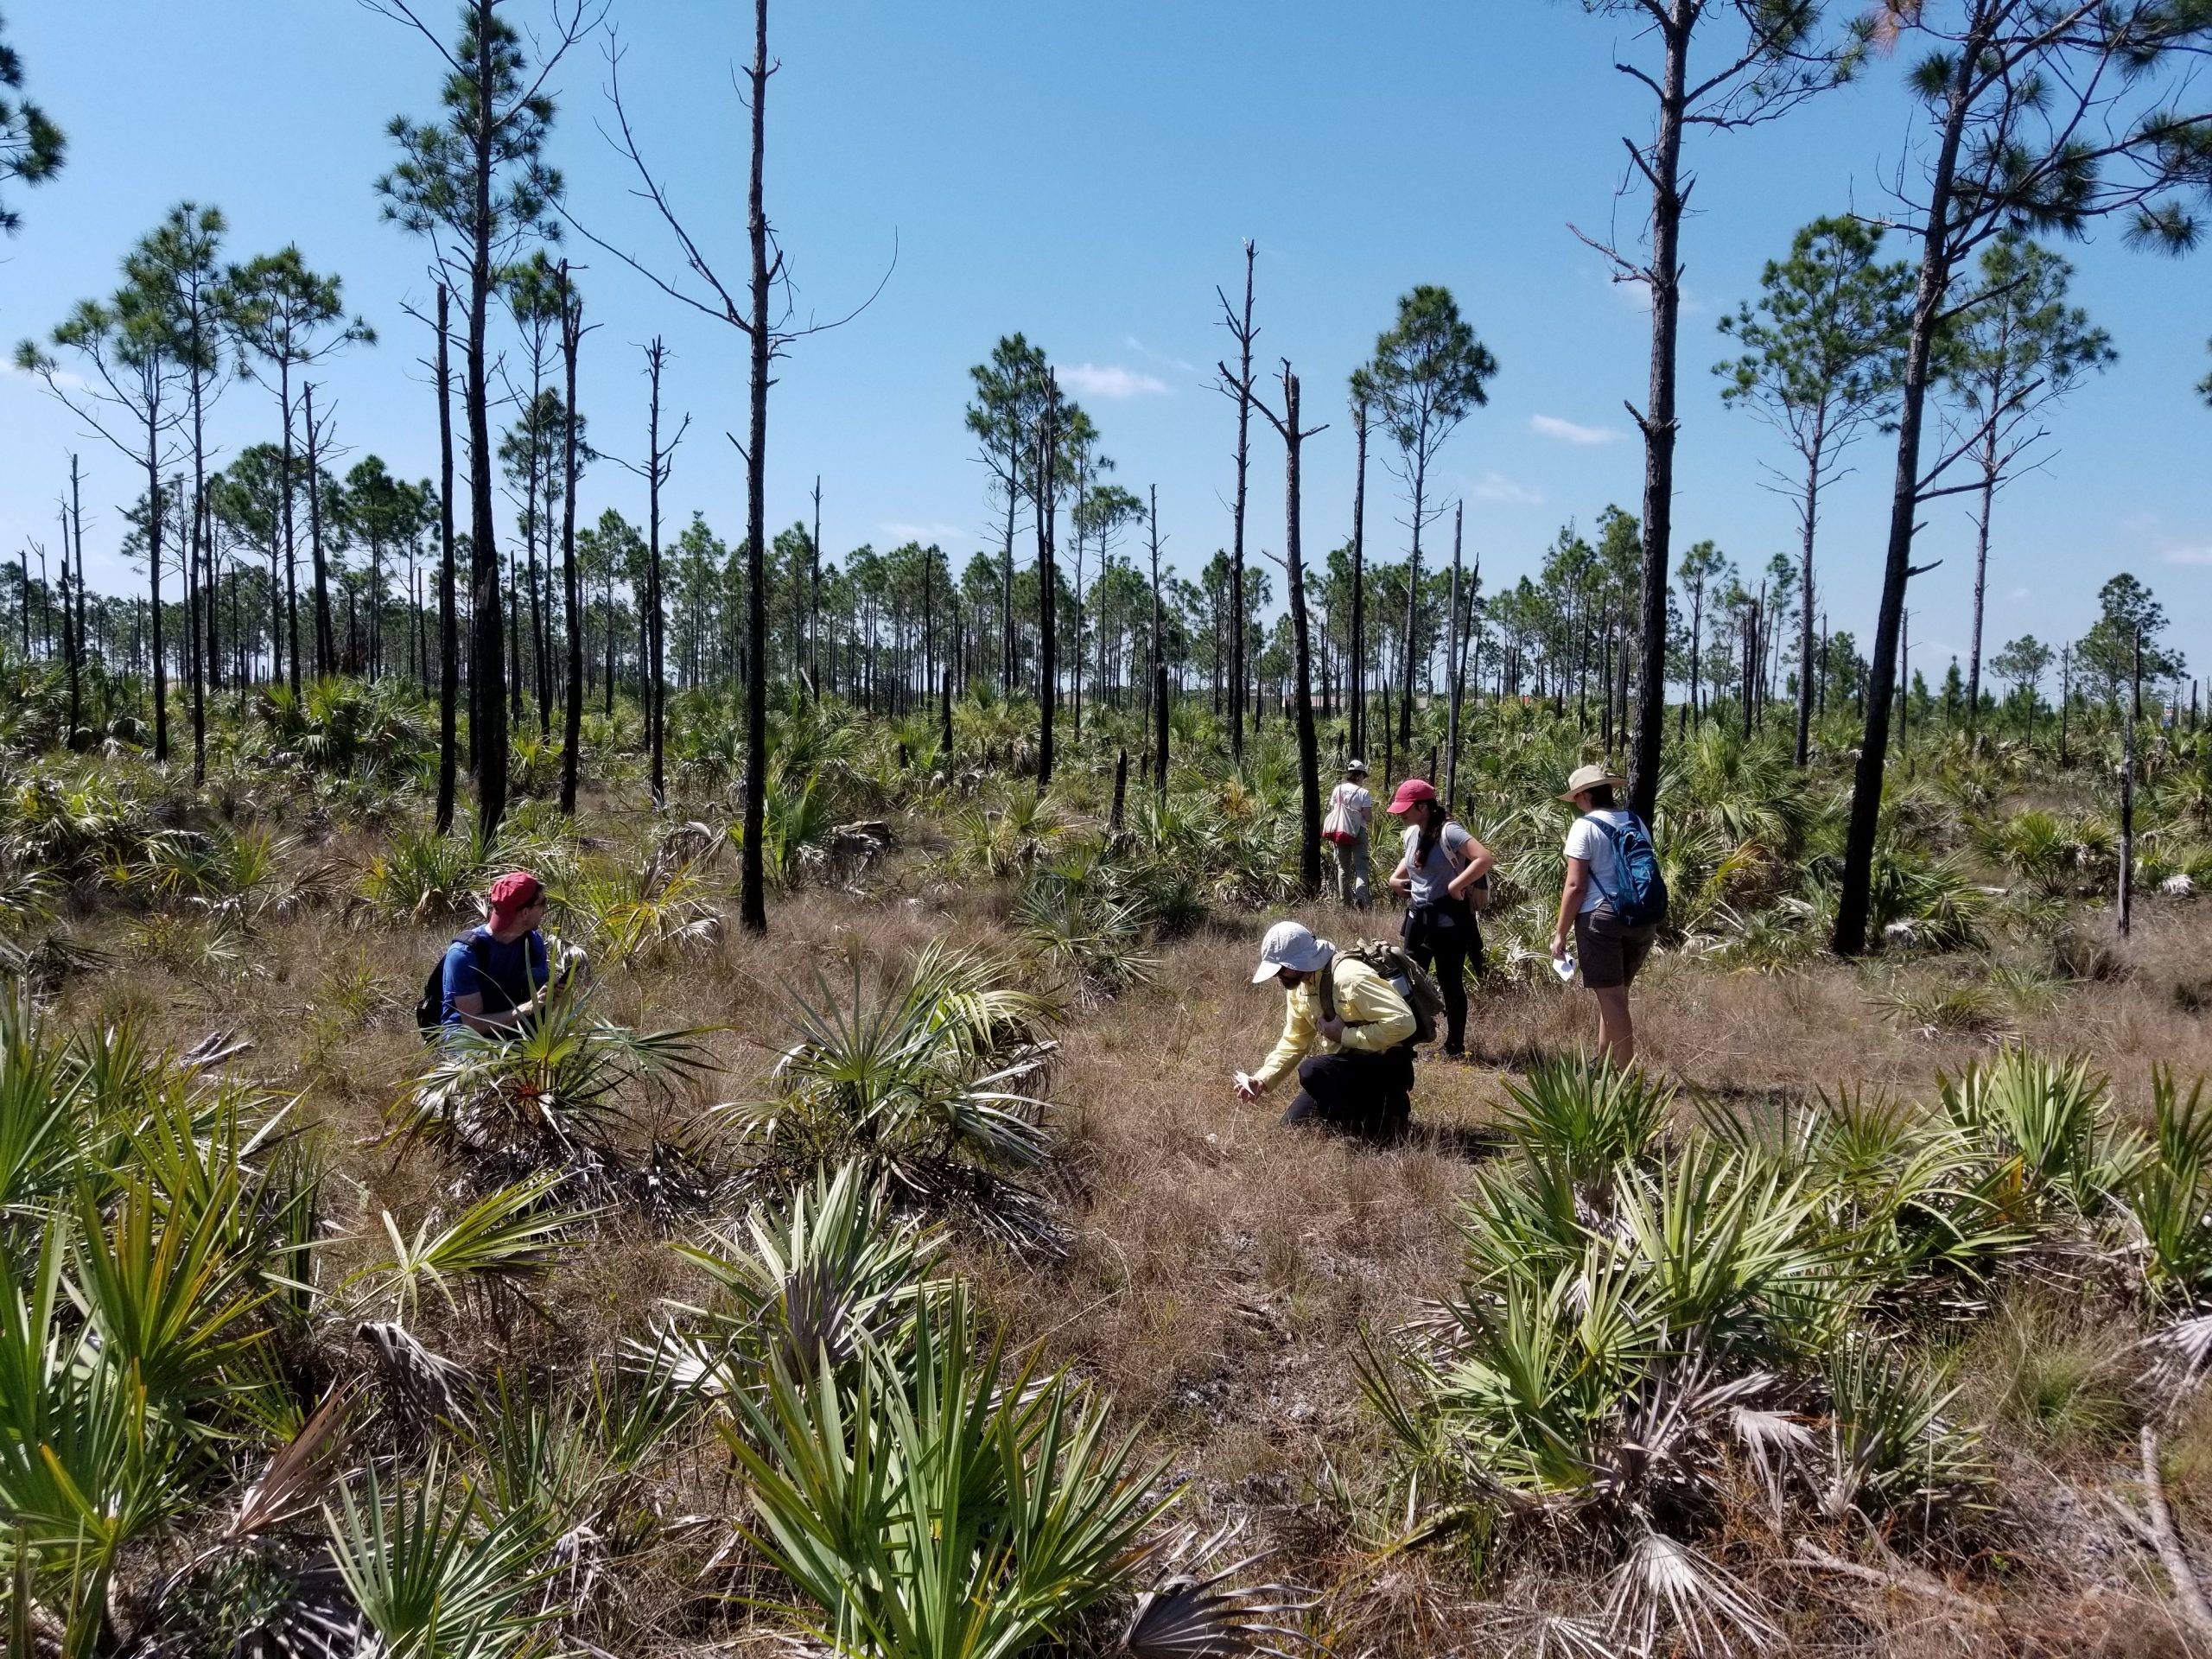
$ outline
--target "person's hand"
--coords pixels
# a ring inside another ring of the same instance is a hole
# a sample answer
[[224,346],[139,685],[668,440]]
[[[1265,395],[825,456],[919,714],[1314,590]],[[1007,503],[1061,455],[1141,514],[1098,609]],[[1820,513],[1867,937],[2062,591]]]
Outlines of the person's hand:
[[1564,959],[1567,954],[1567,937],[1564,932],[1555,931],[1550,945],[1550,955],[1555,959]]
[[1344,1021],[1339,1017],[1331,1016],[1323,1018],[1317,1022],[1317,1031],[1324,1039],[1333,1042],[1340,1041],[1345,1030]]
[[1261,1093],[1257,1081],[1248,1074],[1239,1071],[1233,1075],[1233,1089],[1241,1100],[1249,1102],[1256,1100]]

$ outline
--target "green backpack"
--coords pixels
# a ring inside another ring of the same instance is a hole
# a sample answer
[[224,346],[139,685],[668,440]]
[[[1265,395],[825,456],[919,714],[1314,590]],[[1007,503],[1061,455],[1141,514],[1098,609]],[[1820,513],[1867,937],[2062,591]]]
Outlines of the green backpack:
[[[1336,959],[1357,961],[1376,972],[1401,995],[1413,1013],[1416,1027],[1408,1042],[1418,1046],[1435,1042],[1445,1004],[1439,986],[1426,969],[1412,959],[1400,943],[1389,940],[1362,941],[1349,950],[1339,951]],[[1330,971],[1322,976],[1318,988],[1324,1018],[1335,1019],[1332,960]]]

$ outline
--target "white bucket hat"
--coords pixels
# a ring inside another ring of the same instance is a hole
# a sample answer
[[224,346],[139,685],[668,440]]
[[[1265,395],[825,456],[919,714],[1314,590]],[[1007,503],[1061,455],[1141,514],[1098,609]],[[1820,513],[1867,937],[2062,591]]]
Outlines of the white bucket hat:
[[1326,964],[1335,952],[1330,942],[1317,938],[1306,926],[1287,919],[1272,925],[1262,938],[1259,964],[1251,981],[1256,985],[1274,978],[1285,968],[1301,973],[1315,972]]

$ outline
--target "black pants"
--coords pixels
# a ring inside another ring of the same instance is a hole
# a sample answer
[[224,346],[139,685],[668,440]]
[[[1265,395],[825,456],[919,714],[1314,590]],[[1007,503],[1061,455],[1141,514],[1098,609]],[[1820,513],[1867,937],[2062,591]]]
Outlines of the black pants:
[[1402,1133],[1409,1120],[1414,1069],[1411,1045],[1406,1044],[1379,1053],[1350,1051],[1307,1058],[1299,1066],[1300,1090],[1283,1116],[1285,1124],[1319,1122],[1370,1139],[1389,1140]]
[[1422,905],[1408,909],[1402,934],[1408,955],[1435,977],[1445,1002],[1446,1028],[1444,1052],[1455,1055],[1463,1052],[1467,1010],[1465,973],[1471,961],[1478,978],[1483,973],[1483,943],[1471,910],[1448,911]]

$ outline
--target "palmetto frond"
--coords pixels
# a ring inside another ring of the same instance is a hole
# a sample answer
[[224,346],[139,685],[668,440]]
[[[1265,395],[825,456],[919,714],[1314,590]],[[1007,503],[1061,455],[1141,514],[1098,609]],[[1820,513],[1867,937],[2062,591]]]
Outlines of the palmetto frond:
[[363,1617],[393,1659],[501,1659],[519,1651],[558,1610],[543,1605],[544,1572],[534,1564],[547,1541],[521,1513],[488,1522],[474,1488],[434,1449],[421,1477],[388,1493],[373,1467],[340,1488],[337,1503],[324,1510],[335,1563]]
[[66,1310],[62,1281],[67,1222],[57,1214],[46,1234],[31,1274],[0,1290],[0,1503],[11,1522],[7,1543],[18,1586],[63,1612],[67,1659],[94,1654],[110,1637],[108,1590],[125,1547],[167,1522],[190,1498],[190,1459],[178,1421],[161,1409],[131,1364],[112,1363],[93,1333]]
[[1840,1514],[1854,1506],[1878,1518],[1891,1513],[1947,1511],[1970,1502],[1992,1471],[1980,1452],[1979,1433],[1946,1414],[1956,1389],[1946,1389],[1914,1363],[1870,1339],[1856,1338],[1843,1344],[1829,1363],[1828,1382],[1833,1401],[1830,1484],[1822,1502],[1830,1514]]
[[1645,1656],[1679,1648],[1696,1656],[1726,1655],[1771,1647],[1781,1639],[1779,1628],[1747,1588],[1691,1546],[1649,1529],[1632,1546],[1616,1574],[1607,1615],[1612,1635],[1630,1653]]
[[1533,1065],[1523,1078],[1506,1082],[1506,1102],[1498,1114],[1498,1124],[1535,1158],[1560,1160],[1578,1184],[1609,1181],[1618,1166],[1640,1160],[1665,1122],[1675,1097],[1673,1090],[1635,1068],[1617,1068],[1581,1055],[1554,1057]]
[[597,1210],[563,1210],[549,1203],[568,1179],[557,1171],[545,1171],[484,1196],[434,1235],[434,1218],[423,1221],[411,1239],[404,1237],[387,1211],[382,1222],[393,1249],[393,1257],[362,1269],[354,1279],[382,1280],[399,1310],[412,1315],[423,1282],[435,1287],[450,1306],[459,1306],[451,1285],[457,1280],[480,1281],[518,1294],[555,1266],[575,1229],[600,1213]]
[[574,1166],[605,1147],[607,1135],[627,1112],[624,1095],[635,1084],[654,1084],[707,1069],[709,1058],[696,1044],[697,1030],[639,1033],[593,1017],[588,988],[555,997],[520,1033],[503,1036],[457,1027],[445,1032],[393,1113],[394,1134],[442,1140],[473,1155],[505,1154],[544,1166]]
[[2084,1212],[2098,1208],[2104,1198],[2097,1145],[2107,1083],[2081,1058],[2050,1060],[2010,1046],[1988,1061],[1969,1066],[1958,1078],[1939,1078],[1939,1106],[1949,1122],[1973,1135],[2006,1165],[2024,1212],[2056,1198]]
[[1064,1377],[1039,1378],[1026,1365],[1001,1381],[1001,1347],[977,1348],[963,1293],[918,1310],[911,1357],[868,1348],[858,1387],[849,1390],[827,1365],[795,1376],[777,1370],[763,1399],[740,1395],[723,1436],[751,1487],[755,1543],[819,1611],[816,1634],[844,1651],[915,1657],[955,1650],[978,1659],[1007,1659],[1058,1634],[1118,1588],[1141,1534],[1168,1501],[1153,1494],[1159,1471],[1133,1467],[1129,1446],[1106,1439],[1105,1412]]
[[709,1308],[684,1310],[697,1316],[723,1367],[741,1355],[751,1370],[772,1363],[795,1376],[825,1363],[840,1368],[852,1361],[866,1342],[903,1346],[899,1333],[923,1294],[922,1271],[941,1241],[891,1217],[876,1183],[857,1165],[846,1165],[795,1190],[785,1199],[755,1205],[747,1216],[744,1236],[709,1234],[705,1243],[675,1247],[713,1279],[721,1300]]
[[1302,1630],[1276,1621],[1310,1611],[1317,1603],[1304,1592],[1280,1583],[1236,1583],[1266,1557],[1255,1554],[1223,1564],[1221,1558],[1230,1552],[1241,1529],[1233,1522],[1203,1541],[1189,1528],[1154,1551],[1172,1564],[1166,1575],[1141,1594],[1122,1637],[1122,1650],[1135,1659],[1233,1659],[1244,1655],[1285,1656],[1288,1649],[1308,1645]]

